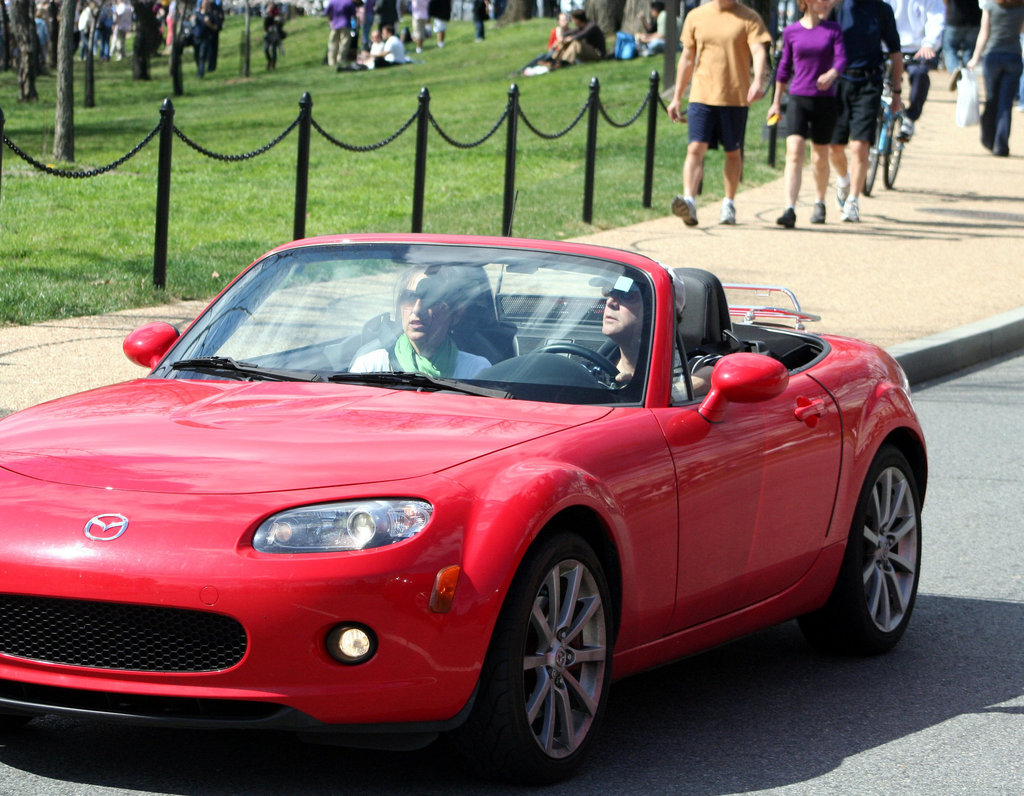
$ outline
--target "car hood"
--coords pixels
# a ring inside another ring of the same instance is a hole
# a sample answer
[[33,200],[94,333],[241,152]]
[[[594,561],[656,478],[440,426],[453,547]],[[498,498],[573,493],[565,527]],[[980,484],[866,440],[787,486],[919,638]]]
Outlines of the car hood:
[[180,493],[252,493],[401,480],[437,472],[480,456],[602,417],[610,411],[607,407],[555,405],[442,393],[382,389],[356,385],[166,380],[144,379],[74,395],[25,410],[0,421],[0,467],[37,480],[97,488]]

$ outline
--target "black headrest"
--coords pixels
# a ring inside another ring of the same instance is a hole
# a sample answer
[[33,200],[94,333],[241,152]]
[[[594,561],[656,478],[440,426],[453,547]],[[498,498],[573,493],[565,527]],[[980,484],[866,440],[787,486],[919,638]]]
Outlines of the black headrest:
[[715,346],[726,341],[726,333],[732,329],[726,296],[720,280],[711,272],[697,268],[676,268],[675,273],[684,283],[686,300],[681,323],[681,329],[685,344],[688,351],[702,347]]

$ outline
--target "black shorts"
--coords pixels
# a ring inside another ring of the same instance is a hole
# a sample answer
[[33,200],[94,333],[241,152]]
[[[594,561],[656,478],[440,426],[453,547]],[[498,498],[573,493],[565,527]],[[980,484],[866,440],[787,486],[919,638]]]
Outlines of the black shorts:
[[689,131],[689,142],[709,143],[709,149],[717,149],[720,143],[725,152],[737,151],[743,147],[748,111],[748,107],[734,106],[713,106],[691,102],[688,106],[687,118]]
[[859,81],[848,80],[841,77],[837,82],[838,115],[831,140],[832,144],[846,144],[851,140],[873,143],[875,141],[877,117],[880,105],[882,89],[881,84],[869,80]]
[[823,145],[831,143],[838,112],[837,99],[832,96],[813,96],[789,95],[785,118],[785,136],[794,135],[811,140],[814,144]]

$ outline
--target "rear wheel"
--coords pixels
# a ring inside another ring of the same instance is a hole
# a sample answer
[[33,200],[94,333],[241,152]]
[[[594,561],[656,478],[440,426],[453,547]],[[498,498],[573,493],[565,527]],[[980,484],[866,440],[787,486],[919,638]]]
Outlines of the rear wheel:
[[606,705],[610,682],[613,623],[609,593],[602,567],[590,547],[576,534],[559,533],[541,542],[525,559],[499,617],[481,676],[480,688],[471,716],[455,737],[456,749],[468,765],[484,776],[528,784],[552,783],[569,777],[580,767],[600,724]]
[[884,108],[880,106],[877,114],[876,123],[876,141],[869,150],[868,163],[863,192],[865,196],[870,196],[872,190],[873,190],[881,154],[880,149],[884,151],[885,141],[885,115]]
[[919,492],[913,472],[903,454],[894,447],[884,446],[877,455],[864,483],[852,525],[843,562],[830,598],[822,609],[800,618],[799,624],[807,639],[816,646],[830,652],[861,655],[880,653],[892,648],[902,636],[910,620],[919,583],[921,552],[921,528]]

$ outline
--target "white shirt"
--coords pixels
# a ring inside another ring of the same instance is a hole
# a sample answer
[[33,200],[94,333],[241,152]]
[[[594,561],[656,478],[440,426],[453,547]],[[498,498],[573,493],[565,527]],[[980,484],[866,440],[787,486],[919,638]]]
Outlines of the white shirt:
[[120,31],[129,31],[132,23],[133,10],[131,4],[127,2],[118,2],[113,7],[115,18],[115,28]]
[[391,63],[402,64],[406,63],[406,56],[403,43],[397,35],[392,35],[384,42],[383,51],[385,60]]
[[901,50],[906,53],[916,53],[923,45],[927,45],[937,52],[941,47],[945,18],[945,5],[943,0],[885,0],[893,9],[901,44]]
[[84,33],[82,34],[88,33],[89,28],[93,21],[93,11],[90,5],[85,5],[81,11],[79,16],[77,25],[79,32]]

